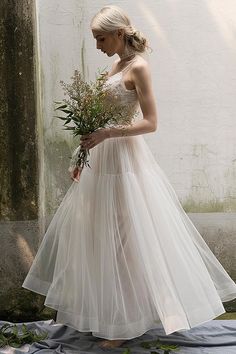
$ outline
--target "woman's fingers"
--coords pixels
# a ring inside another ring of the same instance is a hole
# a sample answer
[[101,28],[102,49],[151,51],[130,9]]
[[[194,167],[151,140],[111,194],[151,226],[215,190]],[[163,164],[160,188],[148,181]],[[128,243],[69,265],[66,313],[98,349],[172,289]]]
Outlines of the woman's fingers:
[[82,135],[80,138],[80,140],[85,140],[89,139],[91,134],[86,134],[88,135]]
[[77,174],[79,169],[78,168],[77,166],[73,171],[72,175],[74,176],[72,177],[76,177]]
[[91,137],[87,136],[81,136],[80,140],[80,144],[82,148],[83,147],[87,148],[88,145],[91,141]]
[[98,143],[93,140],[87,140],[89,141],[82,142],[81,145],[83,148],[90,149],[90,148],[95,146],[95,145]]
[[73,181],[74,179],[78,173],[78,167],[77,167],[73,169],[74,170],[70,172],[70,176]]

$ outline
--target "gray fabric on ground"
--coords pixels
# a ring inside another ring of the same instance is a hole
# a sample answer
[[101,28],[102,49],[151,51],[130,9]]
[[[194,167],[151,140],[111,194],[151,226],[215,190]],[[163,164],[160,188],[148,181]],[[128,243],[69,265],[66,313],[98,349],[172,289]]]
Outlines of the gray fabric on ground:
[[[47,321],[30,322],[26,323],[28,330],[38,330],[38,332],[48,331],[48,338],[42,341],[29,345],[27,344],[18,349],[14,349],[10,347],[0,348],[0,354],[14,354],[31,353],[47,354],[51,353],[64,354],[73,354],[102,353],[107,352],[114,353],[123,353],[127,347],[130,349],[130,354],[150,354],[151,350],[142,348],[140,344],[145,341],[150,341],[160,339],[163,343],[176,344],[181,348],[177,351],[172,351],[171,354],[236,354],[236,320],[212,320],[191,329],[187,331],[175,332],[169,335],[165,335],[163,327],[161,325],[155,329],[149,331],[141,336],[125,342],[122,346],[114,349],[100,348],[97,343],[104,339],[92,336],[92,332],[79,332],[72,328],[61,324],[56,323],[52,320]],[[163,350],[156,350],[156,353],[162,354]],[[7,322],[0,321],[0,326]],[[19,328],[23,323],[17,323]]]

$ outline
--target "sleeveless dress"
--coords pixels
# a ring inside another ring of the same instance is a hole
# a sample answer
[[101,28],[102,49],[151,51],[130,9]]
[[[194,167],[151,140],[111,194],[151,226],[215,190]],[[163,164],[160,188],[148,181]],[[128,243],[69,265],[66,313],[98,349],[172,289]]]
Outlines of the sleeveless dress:
[[[90,150],[90,167],[84,167],[79,182],[73,182],[62,201],[46,231],[35,258],[22,286],[27,289],[46,296],[44,305],[57,310],[56,322],[65,324],[82,332],[91,331],[94,336],[109,339],[133,339],[162,324],[166,335],[176,331],[187,330],[217,317],[225,312],[222,302],[236,298],[236,285],[212,252],[183,209],[173,188],[152,154],[142,135],[106,139]],[[109,77],[106,83],[108,88],[135,112],[140,108],[136,91],[126,89],[123,79],[123,73],[127,68]]]

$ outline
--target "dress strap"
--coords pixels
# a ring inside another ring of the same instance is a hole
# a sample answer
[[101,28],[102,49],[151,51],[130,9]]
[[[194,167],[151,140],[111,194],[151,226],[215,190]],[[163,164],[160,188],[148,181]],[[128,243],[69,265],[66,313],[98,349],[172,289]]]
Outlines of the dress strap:
[[133,59],[131,59],[129,63],[122,69],[121,68],[121,72],[123,72],[128,71],[130,67],[135,61],[137,57],[136,55]]

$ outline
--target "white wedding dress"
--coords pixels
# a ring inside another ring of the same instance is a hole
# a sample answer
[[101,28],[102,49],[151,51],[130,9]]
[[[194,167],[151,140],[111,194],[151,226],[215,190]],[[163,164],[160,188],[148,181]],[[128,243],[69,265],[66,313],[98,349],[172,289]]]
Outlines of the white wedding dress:
[[[109,339],[130,339],[140,336],[149,330],[157,327],[161,323],[167,335],[175,331],[186,330],[217,317],[225,312],[222,302],[236,298],[236,285],[207,245],[183,209],[173,188],[149,149],[142,135],[107,139],[90,150],[90,166],[83,169],[79,182],[72,183],[48,227],[33,263],[22,286],[35,292],[46,296],[45,305],[57,310],[57,322],[66,324],[82,332],[91,331],[94,336]],[[108,78],[107,87],[135,112],[139,106],[136,91],[126,89],[122,74],[126,69]]]

